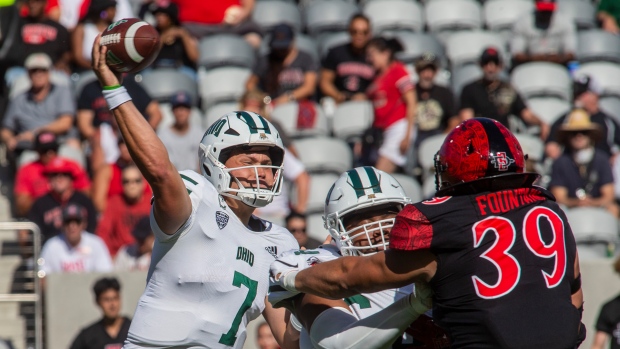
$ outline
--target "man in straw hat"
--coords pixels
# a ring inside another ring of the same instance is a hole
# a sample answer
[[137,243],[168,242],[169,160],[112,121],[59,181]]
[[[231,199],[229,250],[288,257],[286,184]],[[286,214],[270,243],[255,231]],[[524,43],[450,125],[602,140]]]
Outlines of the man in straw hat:
[[595,141],[599,139],[602,135],[601,127],[590,120],[590,116],[584,109],[574,109],[567,117],[565,123],[561,125],[558,134],[558,139],[565,147],[564,153],[553,163],[551,179],[549,187],[556,198],[558,203],[563,204],[570,208],[575,207],[602,207],[618,217],[618,208],[614,200],[614,183],[612,171],[608,155],[594,146]]

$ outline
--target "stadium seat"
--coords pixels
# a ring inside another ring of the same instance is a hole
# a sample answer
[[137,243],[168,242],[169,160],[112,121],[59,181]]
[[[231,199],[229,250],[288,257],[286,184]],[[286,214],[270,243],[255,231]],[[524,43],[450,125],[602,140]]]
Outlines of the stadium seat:
[[232,102],[236,101],[242,96],[245,87],[245,83],[251,74],[250,70],[246,68],[232,67],[222,67],[205,72],[199,71],[199,89],[203,104],[203,109],[215,104],[223,102]]
[[339,175],[352,167],[352,151],[346,142],[335,138],[323,137],[313,137],[295,140],[293,143],[298,154],[299,160],[303,163],[309,173],[318,173],[331,172]]
[[[317,44],[313,38],[309,36],[302,34],[296,34],[295,40],[295,44],[298,49],[310,55],[318,67],[320,65],[320,59]],[[266,56],[269,52],[269,42],[271,35],[268,33],[262,41],[258,52],[260,56]]]
[[616,97],[607,97],[599,99],[599,105],[600,109],[613,118],[620,124],[620,98]]
[[421,7],[417,2],[406,0],[385,0],[369,2],[365,5],[363,11],[365,15],[369,17],[372,24],[372,29],[375,34],[379,34],[385,31],[403,30],[416,31],[421,31],[424,27],[423,12]]
[[327,1],[322,1],[315,1],[311,2],[304,7],[303,15],[306,28],[309,34],[315,36],[324,32],[343,31],[347,30],[349,21],[352,16],[360,10],[354,3],[350,2],[337,0]]
[[521,65],[512,71],[511,82],[524,99],[528,99],[534,97],[551,97],[560,98],[567,101],[572,100],[572,80],[567,70],[564,66],[557,64],[545,62],[534,62]]
[[206,37],[201,40],[199,46],[199,58],[198,65],[206,68],[207,70],[223,66],[236,66],[240,67],[253,68],[255,61],[255,54],[253,48],[241,37],[237,35],[227,34],[221,34]]
[[434,0],[427,3],[425,9],[425,14],[427,26],[431,32],[437,33],[464,30],[473,30],[482,28],[482,11],[479,3],[472,0]]
[[[31,85],[30,79],[27,73],[25,71],[24,74],[15,79],[15,80],[10,88],[9,97],[12,98],[19,94],[23,93],[30,89]],[[50,78],[51,83],[56,84],[54,85],[64,86],[72,88],[72,82],[69,76],[63,73],[56,71],[51,71]]]
[[97,80],[97,78],[95,74],[92,70],[88,70],[78,74],[77,73],[71,74],[71,79],[73,83],[73,90],[75,98],[79,98],[80,95],[84,87],[91,82]]
[[447,60],[443,46],[432,34],[425,33],[399,32],[394,35],[401,43],[404,47],[404,50],[396,54],[396,57],[404,63],[414,63],[416,59],[427,53],[433,53],[439,60],[442,67],[447,68]]
[[141,86],[147,91],[152,98],[162,102],[168,102],[172,96],[182,89],[190,95],[193,106],[198,106],[198,96],[196,82],[191,78],[185,74],[173,69],[158,69],[142,74]]
[[418,181],[410,176],[402,174],[391,174],[400,184],[407,195],[414,203],[423,200],[423,195],[422,188]]
[[[332,185],[339,177],[339,175],[332,173],[326,173],[322,174],[311,174],[310,179],[309,194],[306,214],[317,213],[324,213],[324,206],[327,195]],[[292,186],[290,194],[290,198],[291,202],[297,202],[297,194],[296,187]]]
[[574,72],[575,76],[586,75],[593,77],[602,89],[602,96],[615,96],[620,97],[620,64],[616,64],[607,62],[590,62],[582,65]]
[[206,110],[205,117],[205,124],[207,128],[216,121],[223,116],[228,113],[240,109],[240,106],[238,102],[225,102],[223,103],[219,103],[211,106]]
[[[447,39],[446,48],[447,55],[453,70],[459,67],[469,64],[477,64],[482,51],[488,47],[493,47],[497,49],[504,62],[508,62],[508,56],[505,50],[503,38],[498,34],[490,31],[477,31],[467,31],[457,32],[453,34]],[[437,0],[436,2],[452,1],[450,0]]]
[[457,69],[452,71],[452,90],[454,94],[457,101],[458,101],[463,88],[468,84],[479,79],[484,75],[481,69],[478,65],[470,64]]
[[595,14],[596,10],[592,3],[587,1],[579,0],[563,0],[558,2],[558,12],[564,13],[572,17],[576,25],[579,30],[585,30],[597,27],[596,26],[596,16]]
[[301,15],[296,5],[292,3],[288,2],[273,0],[268,1],[262,1],[256,2],[252,15],[253,21],[259,25],[263,31],[268,32],[277,24],[285,23],[288,24],[297,32],[301,31]]
[[580,207],[566,210],[566,214],[577,243],[591,243],[595,242],[610,243],[618,243],[618,220],[614,216],[604,209],[592,207]]
[[[579,256],[580,261],[598,260],[608,258],[610,251],[610,244],[602,242],[582,242],[577,244],[577,249]],[[612,247],[611,251],[615,249],[616,244],[611,243]]]
[[327,54],[331,48],[350,42],[350,37],[348,32],[336,32],[338,33],[333,33],[326,35],[322,35],[318,41],[319,43],[319,52],[321,57],[324,58]]
[[578,33],[577,59],[582,63],[601,61],[607,61],[615,63],[620,63],[620,37],[602,30],[590,30],[588,31],[583,31]]
[[545,146],[543,142],[539,137],[527,134],[515,134],[515,135],[521,146],[524,153],[528,155],[528,159],[538,162],[542,161],[544,154],[544,150]]
[[563,115],[567,113],[571,110],[571,105],[568,101],[554,98],[544,98],[536,98],[528,99],[526,102],[530,110],[544,121],[550,125],[556,120]]
[[[174,116],[172,111],[172,107],[170,103],[160,103],[160,110],[162,114],[162,120],[158,126],[158,131],[171,126],[174,122]],[[190,114],[190,124],[194,127],[200,130],[206,130],[208,125],[206,125],[206,118],[204,118],[201,112],[197,107],[192,107]]]
[[488,29],[495,32],[500,32],[504,39],[509,39],[512,32],[512,26],[520,17],[534,10],[534,2],[527,0],[492,0],[484,2],[483,9],[484,20]]
[[320,105],[315,103],[316,117],[314,127],[305,129],[299,129],[297,126],[299,107],[298,102],[290,102],[275,107],[271,113],[271,119],[277,121],[286,133],[291,137],[296,138],[310,136],[326,136],[329,132],[328,121]]
[[314,213],[316,214],[311,214],[307,216],[306,220],[307,224],[307,233],[308,237],[315,239],[321,242],[325,241],[325,240],[329,234],[327,230],[324,226],[323,217],[322,219],[323,213]]
[[422,186],[423,199],[429,199],[435,196],[436,191],[436,187],[434,173],[433,171],[433,175],[427,176],[424,180]]
[[374,114],[372,104],[366,101],[350,101],[338,105],[332,117],[332,130],[335,137],[346,141],[350,141],[356,138],[358,138],[371,126],[374,119]]
[[445,139],[446,135],[444,134],[440,134],[438,135],[432,136],[422,141],[419,147],[418,151],[419,163],[423,169],[424,173],[425,178],[430,172],[434,171],[434,156],[439,150]]

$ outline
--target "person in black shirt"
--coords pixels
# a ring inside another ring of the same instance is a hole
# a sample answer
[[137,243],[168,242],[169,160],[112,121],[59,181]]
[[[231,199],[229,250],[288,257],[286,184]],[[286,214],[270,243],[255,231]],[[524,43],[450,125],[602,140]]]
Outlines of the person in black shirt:
[[[603,136],[596,141],[595,147],[609,156],[617,154],[620,149],[620,127],[614,119],[599,109],[599,100],[600,88],[596,81],[591,77],[585,75],[576,77],[573,84],[574,105],[587,111],[590,115],[591,121],[600,126]],[[546,141],[546,155],[553,159],[558,158],[563,152],[558,140],[558,131],[565,122],[569,114],[569,112],[558,119],[552,124],[550,134]]]
[[322,68],[320,74],[320,89],[323,94],[332,98],[338,103],[349,100],[363,100],[367,99],[365,92],[368,87],[372,82],[375,74],[373,67],[366,60],[366,54],[365,49],[367,44],[371,37],[371,30],[369,18],[361,14],[355,14],[349,22],[349,33],[352,39],[349,43],[338,46],[331,49],[322,63]]
[[458,122],[458,118],[453,118],[456,114],[454,96],[448,88],[436,85],[434,79],[439,68],[439,64],[436,56],[432,54],[425,54],[415,62],[415,68],[419,79],[415,89],[417,97],[417,113],[416,117],[417,131],[417,135],[415,139],[415,144],[416,148],[420,145],[423,140],[431,136],[445,132],[452,128],[449,125],[451,119]]
[[537,117],[526,105],[518,93],[511,84],[500,80],[500,74],[503,68],[502,60],[497,49],[490,47],[485,49],[481,55],[479,62],[484,74],[483,78],[467,85],[463,89],[460,97],[461,102],[459,115],[462,121],[475,117],[485,117],[497,120],[505,126],[510,128],[509,121],[509,116],[513,115],[520,118],[527,124],[540,126],[542,139],[546,139],[549,132],[549,126]]
[[[611,339],[608,349],[620,349],[620,294],[613,299],[603,305],[600,311],[596,324],[596,333],[592,344],[591,349],[604,349],[607,341]],[[620,257],[614,262],[614,270],[620,275]]]
[[121,306],[120,285],[116,278],[103,278],[97,280],[93,288],[96,302],[103,314],[103,318],[87,327],[82,329],[71,345],[70,349],[121,349],[127,336],[131,321],[129,318],[120,315]]

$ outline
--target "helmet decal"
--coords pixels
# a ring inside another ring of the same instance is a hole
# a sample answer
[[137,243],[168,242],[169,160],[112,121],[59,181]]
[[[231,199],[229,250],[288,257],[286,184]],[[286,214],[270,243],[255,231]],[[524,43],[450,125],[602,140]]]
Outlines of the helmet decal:
[[213,123],[207,130],[203,136],[203,139],[207,134],[212,134],[218,137],[222,129],[227,122],[227,120],[223,118]]
[[[368,194],[365,193],[368,190],[372,190],[373,194],[380,193],[382,192],[379,179],[373,168],[369,166],[353,169],[346,172],[350,180],[350,183],[356,193],[358,198]],[[366,181],[366,185],[362,184]],[[362,178],[366,179],[363,182]],[[362,172],[362,175],[359,173]]]
[[251,133],[254,134],[258,133],[260,129],[260,131],[265,134],[271,134],[271,130],[268,124],[264,118],[260,117],[259,118],[262,127],[258,128],[257,124],[252,115],[247,112],[243,111],[237,111],[236,114],[237,118],[245,122],[248,126]]

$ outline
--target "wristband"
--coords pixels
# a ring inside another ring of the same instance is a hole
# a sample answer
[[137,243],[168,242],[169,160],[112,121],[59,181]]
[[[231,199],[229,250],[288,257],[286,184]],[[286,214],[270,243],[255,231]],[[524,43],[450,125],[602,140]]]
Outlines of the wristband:
[[290,319],[289,321],[293,328],[300,332],[303,327],[303,326],[294,314],[292,314],[290,315]]
[[[118,87],[110,86],[108,87],[104,87],[102,93],[107,103],[110,110],[112,110],[125,103],[132,100],[125,87],[121,86]],[[108,89],[112,87],[114,89]]]
[[280,282],[283,287],[288,290],[294,292],[298,292],[296,288],[295,287],[295,278],[297,274],[300,271],[291,271],[286,274],[282,277],[281,278]]

